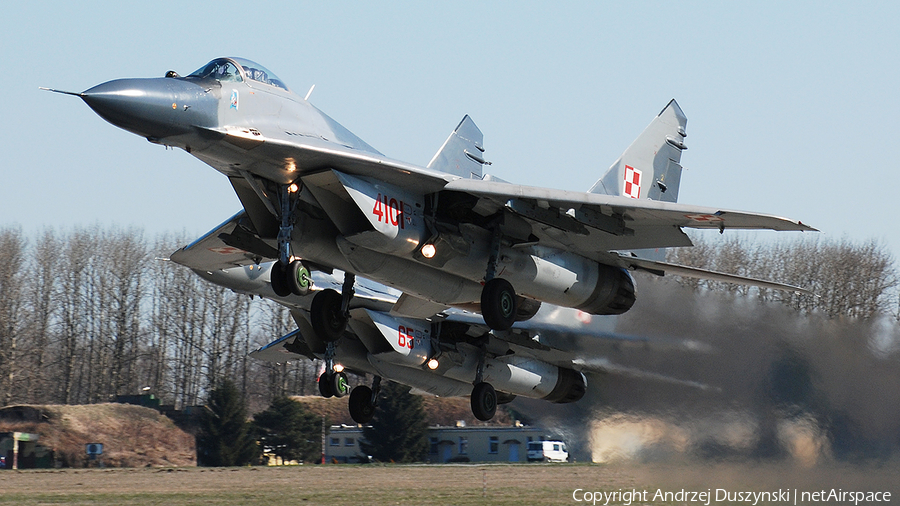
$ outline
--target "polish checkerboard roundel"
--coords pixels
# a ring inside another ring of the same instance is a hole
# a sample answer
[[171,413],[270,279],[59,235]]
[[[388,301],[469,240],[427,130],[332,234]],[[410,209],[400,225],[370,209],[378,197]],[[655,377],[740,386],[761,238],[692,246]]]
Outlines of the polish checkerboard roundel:
[[624,175],[624,188],[623,195],[636,199],[640,198],[641,188],[641,181],[642,173],[641,171],[630,166],[626,165]]

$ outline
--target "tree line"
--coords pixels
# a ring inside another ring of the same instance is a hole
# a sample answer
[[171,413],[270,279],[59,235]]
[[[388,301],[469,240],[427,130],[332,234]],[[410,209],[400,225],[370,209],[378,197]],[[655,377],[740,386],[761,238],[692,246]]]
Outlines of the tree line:
[[881,316],[891,316],[896,320],[900,319],[900,307],[898,303],[898,277],[893,257],[884,244],[874,240],[858,243],[845,239],[830,239],[817,234],[787,241],[771,242],[750,240],[743,234],[730,234],[723,238],[710,239],[707,235],[698,234],[692,237],[695,246],[690,248],[675,248],[667,251],[667,261],[737,275],[781,282],[806,289],[808,293],[759,288],[722,282],[685,278],[680,278],[679,282],[695,290],[714,290],[729,294],[753,297],[762,302],[783,304],[802,314],[820,314],[830,318],[846,318],[868,320]]
[[[285,396],[276,396],[265,410],[255,413],[250,420],[246,404],[234,383],[226,379],[211,392],[200,418],[200,428],[197,439],[198,464],[211,467],[257,464],[273,457],[282,463],[292,461],[316,464],[323,456],[323,432],[330,421],[315,414],[304,404]],[[388,381],[380,395],[379,407],[370,425],[364,427],[364,440],[360,441],[361,456],[370,457],[382,462],[419,462],[424,460],[428,452],[427,423],[421,397],[410,393],[408,387]]]
[[[185,235],[164,234],[149,241],[140,229],[92,226],[61,232],[49,229],[30,239],[19,227],[0,228],[0,403],[67,404],[107,402],[119,395],[153,392],[163,403],[181,407],[200,404],[227,377],[243,392],[255,412],[279,396],[315,394],[318,364],[305,360],[282,364],[265,363],[248,358],[248,352],[294,329],[290,314],[279,305],[237,294],[206,282],[187,269],[163,259],[190,240]],[[863,243],[815,237],[768,243],[748,240],[740,234],[710,240],[701,235],[694,237],[695,247],[669,250],[668,260],[698,267],[793,284],[810,290],[812,295],[684,278],[680,281],[696,290],[712,289],[736,296],[754,297],[765,303],[784,304],[803,314],[819,313],[832,318],[870,319],[883,314],[898,318],[897,276],[892,255],[876,240]]]
[[254,407],[260,409],[280,395],[314,394],[316,365],[306,360],[278,365],[249,359],[248,352],[291,331],[293,323],[287,310],[276,304],[252,299],[206,282],[187,269],[164,259],[189,241],[187,237],[168,234],[148,240],[140,229],[93,226],[60,232],[49,229],[31,239],[19,228],[0,229],[0,406],[21,403],[44,404],[73,404],[109,402],[119,395],[153,393],[164,403],[180,408],[205,402],[209,393],[226,378],[233,380]]

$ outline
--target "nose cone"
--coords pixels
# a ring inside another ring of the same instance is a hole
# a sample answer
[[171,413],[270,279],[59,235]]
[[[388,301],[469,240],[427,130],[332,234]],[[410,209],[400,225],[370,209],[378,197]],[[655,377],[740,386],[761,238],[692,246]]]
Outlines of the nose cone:
[[120,79],[103,83],[83,92],[80,96],[96,113],[114,125],[131,132],[152,139],[160,139],[190,132],[193,126],[209,127],[214,125],[216,114],[216,101],[202,88],[192,83],[170,78],[155,78],[153,79]]

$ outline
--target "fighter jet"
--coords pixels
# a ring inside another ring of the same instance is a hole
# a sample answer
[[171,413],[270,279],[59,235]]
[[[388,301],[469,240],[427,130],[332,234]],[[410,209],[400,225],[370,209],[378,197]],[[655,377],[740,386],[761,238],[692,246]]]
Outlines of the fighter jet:
[[[525,352],[531,344],[518,342],[514,324],[531,319],[545,303],[594,315],[621,315],[635,303],[634,270],[713,279],[786,290],[801,288],[666,263],[664,248],[692,245],[682,228],[729,229],[815,230],[803,223],[775,216],[677,203],[686,133],[686,116],[672,99],[614,164],[586,193],[513,184],[484,173],[483,134],[466,115],[426,166],[393,160],[374,149],[292,90],[267,68],[243,58],[217,58],[184,78],[171,70],[164,77],[112,80],[75,95],[110,123],[161,145],[183,149],[228,177],[244,210],[202,239],[172,255],[172,259],[207,274],[240,267],[252,278],[264,263],[271,293],[280,298],[308,296],[317,273],[343,272],[340,289],[313,290],[309,307],[295,314],[307,352],[322,354],[327,364],[324,381],[340,389],[341,374],[334,369],[341,348],[364,347],[356,350],[369,364],[356,363],[357,369],[377,375],[372,388],[359,393],[356,414],[363,420],[373,408],[381,376],[420,387],[422,378],[409,372],[445,363],[436,358],[445,351],[457,353],[451,365],[459,371],[429,377],[451,378],[443,392],[471,389],[473,411],[480,419],[490,419],[498,402],[515,393],[565,402],[578,399],[586,386],[574,363],[551,364]],[[399,296],[382,301],[388,308],[363,309],[353,303],[357,275],[398,291]],[[460,328],[445,317],[455,309],[482,316]],[[380,360],[391,349],[402,358]],[[348,326],[355,339],[344,339]]]

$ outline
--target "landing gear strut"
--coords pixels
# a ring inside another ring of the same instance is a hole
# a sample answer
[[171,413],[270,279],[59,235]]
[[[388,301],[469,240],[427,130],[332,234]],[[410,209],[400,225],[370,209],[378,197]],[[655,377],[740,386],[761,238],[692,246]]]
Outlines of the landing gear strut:
[[296,184],[280,186],[279,202],[280,206],[280,221],[279,232],[277,237],[279,259],[271,268],[270,279],[273,290],[277,296],[284,297],[292,294],[302,296],[308,294],[312,281],[308,268],[299,260],[294,258],[291,251],[291,241],[294,224],[293,216],[299,200],[290,196],[299,190]]
[[481,311],[486,324],[493,330],[509,330],[515,321],[517,312],[516,294],[511,284],[504,279],[495,277],[499,256],[501,241],[501,233],[499,227],[495,227],[492,235],[491,250],[485,277],[485,284],[482,290],[481,301]]

